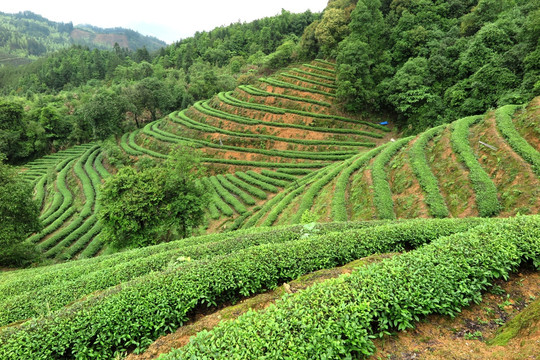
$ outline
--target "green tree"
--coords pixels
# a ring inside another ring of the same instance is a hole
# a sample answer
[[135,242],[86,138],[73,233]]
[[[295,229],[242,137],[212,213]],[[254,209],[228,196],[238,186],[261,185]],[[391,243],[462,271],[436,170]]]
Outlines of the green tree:
[[337,76],[338,82],[338,89],[337,93],[340,99],[344,101],[347,109],[353,111],[378,108],[380,95],[376,85],[386,76],[393,71],[390,65],[390,55],[385,50],[386,29],[382,13],[380,10],[381,4],[378,0],[368,1],[360,0],[351,15],[351,22],[349,26],[352,34],[340,43],[337,60],[338,68]]
[[268,55],[264,60],[264,66],[269,69],[275,70],[286,66],[292,62],[294,56],[294,52],[296,48],[296,44],[294,39],[287,39],[283,44],[278,47],[276,51]]
[[346,10],[338,8],[327,9],[323,14],[323,16],[315,31],[315,35],[320,45],[322,53],[326,56],[331,56],[336,48],[340,41],[344,39],[350,32],[348,25],[349,19],[349,15]]
[[57,141],[60,140],[66,139],[71,131],[71,124],[65,120],[53,106],[47,105],[41,109],[39,116],[39,123],[46,133],[46,137],[49,141],[49,146],[54,146]]
[[2,250],[0,253],[0,265],[6,266],[17,265],[22,265],[34,259],[36,255],[36,251],[33,246],[24,242],[28,235],[41,229],[41,224],[39,218],[39,209],[37,204],[32,198],[32,187],[28,183],[18,176],[15,169],[3,163],[3,155],[0,153],[0,247]]
[[[436,110],[440,110],[441,100],[437,95],[432,93],[432,80],[427,59],[420,57],[409,59],[396,73],[393,78],[384,81],[381,87],[384,91],[389,102],[395,109],[401,119],[406,120],[414,129],[413,133],[431,126],[438,125],[435,121],[439,121]],[[431,123],[427,120],[431,118]]]
[[5,154],[10,162],[17,160],[20,156],[20,142],[24,132],[23,111],[23,107],[18,103],[0,100],[0,152]]
[[111,91],[103,89],[92,97],[88,102],[82,104],[76,111],[75,115],[77,123],[76,127],[80,129],[91,130],[90,134],[86,133],[81,135],[83,138],[77,140],[100,139],[104,139],[113,134],[118,134],[121,130],[121,124],[125,117],[126,105],[122,97]]
[[185,238],[202,222],[208,199],[206,192],[195,180],[203,170],[200,159],[200,154],[188,147],[181,147],[172,151],[170,157],[162,166],[144,167],[139,172],[131,167],[123,167],[115,176],[110,178],[103,186],[101,194],[102,207],[100,215],[104,225],[104,235],[118,248],[129,248],[147,246],[170,240],[175,237]]

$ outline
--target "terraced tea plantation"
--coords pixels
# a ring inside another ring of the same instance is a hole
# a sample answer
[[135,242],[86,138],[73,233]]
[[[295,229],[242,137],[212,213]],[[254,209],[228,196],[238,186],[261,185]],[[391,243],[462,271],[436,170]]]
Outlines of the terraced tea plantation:
[[38,250],[44,253],[44,257],[60,261],[75,258],[82,258],[91,257],[98,254],[104,250],[104,244],[99,235],[101,227],[97,214],[99,210],[99,204],[97,197],[102,180],[110,175],[103,165],[103,156],[99,146],[95,144],[87,144],[46,156],[27,164],[28,170],[23,172],[23,176],[35,185],[35,198],[42,207],[40,218],[44,227],[42,231],[28,238],[27,242],[37,245]]
[[253,295],[263,293],[313,271],[333,268],[373,254],[392,253],[392,257],[286,296],[263,311],[252,311],[200,333],[183,348],[164,353],[160,359],[268,359],[361,358],[374,352],[373,338],[413,327],[416,322],[432,314],[455,316],[464,308],[479,301],[496,279],[506,279],[511,272],[540,267],[540,190],[540,97],[525,106],[505,106],[484,115],[463,118],[412,137],[401,137],[389,127],[340,112],[336,104],[335,65],[321,59],[308,64],[292,66],[253,85],[245,85],[169,115],[119,139],[118,148],[134,160],[149,157],[161,162],[178,143],[201,148],[210,175],[197,180],[211,193],[204,235],[112,254],[101,235],[99,192],[103,180],[115,173],[99,144],[81,145],[26,164],[20,172],[35,188],[35,197],[40,204],[43,230],[27,239],[56,265],[0,273],[0,359],[114,359],[144,351],[154,341],[203,315]]
[[540,147],[536,138],[525,139],[518,130],[525,126],[538,129],[540,125],[537,109],[539,98],[527,106],[506,106],[481,116],[469,117],[431,129],[415,137],[403,138],[322,168],[303,178],[268,202],[245,221],[239,227],[299,223],[304,213],[308,211],[311,221],[336,221],[427,217],[510,216],[518,214],[537,214],[540,208],[539,153]]
[[115,358],[132,351],[141,351],[159,337],[178,328],[203,309],[236,301],[242,297],[265,291],[311,271],[338,266],[370,254],[413,250],[357,271],[350,275],[327,281],[285,298],[264,312],[249,312],[236,321],[224,323],[210,332],[203,332],[185,348],[167,355],[165,359],[210,358],[238,358],[255,359],[263,357],[313,359],[323,351],[328,352],[328,358],[340,358],[349,354],[370,354],[373,350],[370,336],[409,328],[423,316],[436,313],[454,316],[464,307],[479,300],[493,279],[504,277],[524,263],[540,265],[540,218],[535,215],[507,219],[423,219],[398,222],[374,221],[319,224],[315,226],[297,226],[252,229],[192,238],[136,250],[41,268],[24,270],[3,274],[0,284],[1,305],[0,355],[2,359]]
[[[341,114],[335,104],[335,72],[333,63],[320,60],[290,68],[269,78],[261,78],[258,85],[240,86],[235,91],[221,94],[147,125],[143,129],[123,135],[119,147],[133,158],[150,157],[158,160],[166,158],[176,144],[188,144],[200,148],[213,175],[199,180],[211,192],[212,202],[208,209],[206,231],[210,232],[262,226],[299,223],[306,220],[319,222],[427,217],[500,216],[537,213],[540,206],[540,195],[538,141],[529,135],[540,121],[534,110],[538,104],[537,98],[527,107],[507,106],[485,115],[463,119],[430,130],[415,137],[389,141],[396,136],[388,127]],[[46,157],[29,164],[25,176],[36,185],[36,197],[42,205],[42,219],[46,229],[29,238],[47,257],[62,260],[99,254],[106,248],[99,235],[100,227],[96,214],[100,204],[96,199],[101,181],[108,176],[98,145],[86,145]],[[530,131],[519,132],[526,125]]]

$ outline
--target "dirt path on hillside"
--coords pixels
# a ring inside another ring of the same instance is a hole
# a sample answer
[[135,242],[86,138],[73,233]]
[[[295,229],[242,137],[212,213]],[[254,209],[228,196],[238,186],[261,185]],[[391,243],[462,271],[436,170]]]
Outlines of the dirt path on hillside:
[[410,165],[410,160],[408,153],[411,147],[417,139],[413,139],[410,143],[398,152],[386,167],[394,206],[394,211],[397,218],[425,218],[429,217],[429,211],[424,198],[424,193]]
[[462,217],[477,216],[478,212],[476,204],[476,197],[471,185],[469,177],[469,171],[462,162],[458,160],[456,155],[453,150],[450,141],[451,130],[447,127],[442,133],[430,141],[426,149],[426,157],[433,173],[438,181],[441,193],[449,209],[451,216],[456,217]]

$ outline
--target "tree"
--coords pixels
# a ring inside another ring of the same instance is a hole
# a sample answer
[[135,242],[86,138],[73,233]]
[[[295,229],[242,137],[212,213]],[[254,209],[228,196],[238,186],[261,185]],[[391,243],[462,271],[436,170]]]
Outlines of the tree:
[[0,153],[0,247],[2,250],[0,253],[0,265],[6,266],[15,265],[22,265],[32,260],[36,255],[36,251],[31,245],[23,243],[27,236],[41,229],[41,224],[39,218],[39,209],[37,204],[32,198],[32,189],[30,185],[17,175],[16,170],[3,163],[4,157]]
[[320,45],[322,53],[326,56],[330,56],[337,47],[340,41],[344,39],[350,32],[348,25],[349,15],[344,9],[332,8],[325,11],[322,18],[315,31],[315,35]]
[[104,139],[113,134],[118,134],[121,130],[121,124],[125,117],[125,113],[126,105],[123,101],[122,97],[111,91],[105,90],[96,93],[92,98],[77,109],[75,114],[80,128],[91,128],[91,135],[87,134],[88,137],[94,139]]
[[19,157],[21,136],[22,137],[24,133],[23,113],[24,113],[22,105],[17,103],[0,100],[0,152],[5,154],[11,163]]
[[276,51],[270,54],[265,58],[264,62],[264,66],[270,69],[274,70],[279,68],[284,67],[291,63],[294,56],[294,53],[296,46],[294,39],[287,39],[283,44],[278,47]]
[[129,248],[147,246],[170,240],[176,236],[182,238],[190,235],[193,229],[201,224],[208,199],[205,189],[195,181],[203,170],[200,159],[200,154],[188,147],[181,147],[172,151],[170,157],[162,166],[148,167],[138,171],[131,167],[124,167],[104,184],[101,194],[102,208],[100,214],[104,227],[104,235],[118,248]]
[[377,108],[380,96],[377,86],[385,76],[392,72],[390,64],[390,55],[384,51],[386,34],[383,16],[380,10],[381,5],[378,0],[368,1],[360,0],[351,15],[351,22],[349,26],[352,33],[340,43],[337,59],[338,68],[337,77],[338,89],[337,93],[340,100],[344,101],[348,110],[356,111]]
[[389,102],[394,108],[398,114],[401,120],[407,120],[408,124],[417,132],[431,126],[439,124],[436,110],[441,110],[441,100],[438,95],[432,93],[432,78],[430,73],[427,59],[420,57],[409,59],[396,73],[393,78],[384,81],[381,86]]
[[202,223],[204,212],[210,199],[205,190],[196,180],[205,174],[205,169],[202,165],[202,157],[201,153],[188,146],[180,146],[172,150],[166,163],[166,179],[163,190],[164,200],[166,204],[164,214],[164,221],[168,229],[172,229],[176,223],[178,235],[182,238],[190,235],[191,230]]

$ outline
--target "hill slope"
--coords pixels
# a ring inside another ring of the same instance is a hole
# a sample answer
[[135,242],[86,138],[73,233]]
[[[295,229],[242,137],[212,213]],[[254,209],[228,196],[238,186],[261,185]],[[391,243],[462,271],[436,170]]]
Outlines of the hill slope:
[[299,223],[300,216],[288,216],[297,213],[310,212],[310,218],[317,221],[334,221],[428,217],[511,216],[518,214],[536,214],[540,208],[539,149],[537,131],[540,121],[538,110],[540,98],[536,98],[526,107],[506,106],[481,116],[466,118],[430,130],[417,136],[399,140],[350,159],[344,163],[311,181],[311,185],[291,196],[287,204],[281,205],[283,215],[276,218],[274,224],[284,224]]
[[[43,205],[42,219],[48,223],[44,231],[29,238],[49,257],[59,260],[103,254],[95,258],[2,274],[1,281],[0,352],[3,358],[75,357],[90,352],[103,359],[143,350],[159,336],[173,331],[208,306],[220,306],[274,287],[306,273],[336,266],[377,253],[411,251],[336,280],[330,280],[287,298],[265,313],[252,313],[202,334],[183,351],[171,353],[168,358],[202,357],[209,351],[204,344],[214,344],[219,355],[236,357],[238,349],[228,349],[231,336],[241,342],[253,338],[244,331],[280,324],[261,340],[264,347],[283,355],[290,350],[307,358],[333,345],[337,354],[372,353],[371,335],[409,328],[426,314],[456,315],[462,308],[480,300],[491,281],[519,270],[520,265],[537,268],[540,257],[538,215],[505,219],[459,218],[472,215],[491,216],[538,212],[538,98],[526,106],[506,106],[482,116],[464,118],[413,137],[390,140],[397,135],[385,127],[337,112],[333,102],[332,63],[317,61],[262,80],[257,86],[241,87],[150,124],[122,138],[118,146],[130,157],[164,159],[176,143],[193,143],[202,150],[213,175],[203,179],[214,196],[208,211],[208,230],[246,228],[235,232],[209,235],[106,256],[97,221],[99,184],[112,170],[96,144],[86,145],[30,163],[23,175],[36,184],[36,195]],[[268,228],[263,226],[331,219],[349,220],[345,222]],[[457,217],[452,219],[391,220],[419,215],[427,217]],[[300,343],[291,347],[289,340],[295,338],[309,344],[298,353]],[[241,346],[253,357],[261,350],[246,344]],[[317,327],[330,318],[336,324],[324,329]],[[329,344],[320,339],[341,338],[342,342]],[[282,322],[295,317],[302,325]],[[358,222],[350,220],[361,218],[382,220]],[[348,331],[350,322],[355,321],[354,334]],[[322,308],[325,321],[318,321]]]
[[[123,136],[119,145],[126,154],[135,159],[145,156],[160,160],[177,144],[192,144],[202,150],[212,176],[200,180],[211,190],[213,200],[208,210],[206,232],[314,221],[318,222],[427,217],[504,216],[537,213],[540,206],[538,167],[538,98],[524,108],[508,106],[479,117],[466,118],[430,130],[415,137],[390,141],[396,135],[387,128],[368,121],[346,116],[335,107],[331,77],[334,64],[320,61],[289,69],[270,78],[264,78],[255,86],[241,86],[232,92],[222,94],[147,125],[142,129]],[[97,218],[99,189],[102,179],[114,171],[95,145],[75,157],[68,151],[28,164],[25,176],[36,184],[36,196],[41,203],[45,229],[29,239],[49,258],[62,260],[99,254],[105,244],[99,236],[100,228]],[[52,167],[56,168],[57,176],[46,171]]]
[[0,64],[15,64],[24,63],[43,55],[68,47],[74,44],[85,45],[91,48],[112,49],[116,42],[123,48],[128,48],[134,51],[145,46],[149,51],[154,51],[166,45],[166,43],[153,37],[142,35],[132,30],[119,28],[109,29],[103,29],[87,25],[75,26],[71,23],[62,23],[51,21],[39,15],[28,11],[15,14],[0,13]]

